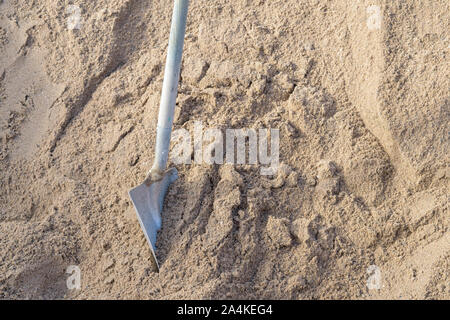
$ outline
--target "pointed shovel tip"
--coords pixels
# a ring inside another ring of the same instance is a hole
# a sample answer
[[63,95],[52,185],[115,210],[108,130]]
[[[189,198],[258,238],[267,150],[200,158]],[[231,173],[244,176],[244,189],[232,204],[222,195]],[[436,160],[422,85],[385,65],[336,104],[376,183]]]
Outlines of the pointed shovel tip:
[[148,242],[155,262],[159,272],[159,265],[156,256],[156,239],[157,233],[161,226],[162,221],[161,216],[165,196],[170,185],[172,183],[178,178],[178,172],[174,167],[165,172],[163,178],[159,181],[152,183],[148,186],[144,183],[128,191],[134,207],[141,227]]

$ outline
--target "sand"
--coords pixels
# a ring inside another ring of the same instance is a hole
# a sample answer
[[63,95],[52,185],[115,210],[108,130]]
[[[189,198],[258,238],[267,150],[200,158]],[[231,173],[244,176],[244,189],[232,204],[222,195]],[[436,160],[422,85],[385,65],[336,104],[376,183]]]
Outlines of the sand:
[[[157,254],[161,268],[158,274],[126,191],[142,182],[152,163],[156,124],[172,6],[171,1],[114,0],[110,1],[62,1],[0,0],[0,299],[318,299],[450,299],[449,164],[449,1],[249,0],[191,0],[175,127],[191,130],[197,120],[206,128],[278,128],[280,132],[280,169],[275,176],[262,176],[258,165],[176,165],[181,177],[172,185],[165,200],[162,230],[158,233]],[[68,266],[78,266],[81,273],[81,289],[67,288]],[[77,25],[76,13],[68,5],[79,5],[81,22]]]

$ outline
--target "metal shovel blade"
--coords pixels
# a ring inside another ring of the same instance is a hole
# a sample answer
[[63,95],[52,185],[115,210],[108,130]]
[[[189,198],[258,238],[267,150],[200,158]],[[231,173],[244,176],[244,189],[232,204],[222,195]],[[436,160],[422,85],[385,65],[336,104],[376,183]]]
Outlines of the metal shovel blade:
[[178,177],[178,172],[174,167],[166,171],[162,179],[149,185],[144,183],[130,190],[129,195],[136,211],[139,222],[151,249],[154,259],[159,271],[159,265],[156,256],[156,242],[157,232],[161,227],[161,211],[162,213],[164,199],[169,185],[175,181]]

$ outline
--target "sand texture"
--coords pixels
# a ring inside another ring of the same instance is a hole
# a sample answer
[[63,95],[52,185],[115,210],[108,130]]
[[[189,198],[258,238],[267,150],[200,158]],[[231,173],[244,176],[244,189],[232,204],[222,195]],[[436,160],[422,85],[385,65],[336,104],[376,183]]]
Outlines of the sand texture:
[[[449,30],[450,1],[296,0],[191,0],[174,128],[192,131],[197,120],[206,128],[278,128],[280,132],[280,168],[275,176],[262,176],[258,165],[222,165],[194,164],[176,165],[180,177],[170,188],[164,203],[163,224],[157,243],[161,272],[157,273],[127,191],[143,181],[153,159],[156,126],[173,1],[156,0],[62,1],[0,0],[0,299],[352,299],[450,299],[449,136],[450,104]],[[70,264],[81,269],[81,290],[69,289],[66,284]],[[72,3],[80,7],[80,24],[73,29],[73,12],[67,9]],[[367,285],[379,273],[378,289]]]

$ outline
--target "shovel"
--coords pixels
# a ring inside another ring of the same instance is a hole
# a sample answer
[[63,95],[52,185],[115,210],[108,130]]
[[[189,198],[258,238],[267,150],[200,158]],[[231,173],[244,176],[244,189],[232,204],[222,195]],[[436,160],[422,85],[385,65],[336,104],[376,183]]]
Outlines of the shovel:
[[154,259],[159,271],[159,265],[156,256],[156,242],[157,232],[161,227],[162,220],[161,215],[163,207],[164,198],[170,184],[174,182],[178,177],[177,169],[173,168],[166,170],[176,101],[184,40],[189,0],[174,0],[174,6],[168,50],[158,119],[155,155],[154,163],[145,180],[142,184],[130,190],[129,195],[136,211],[139,222],[148,242]]

